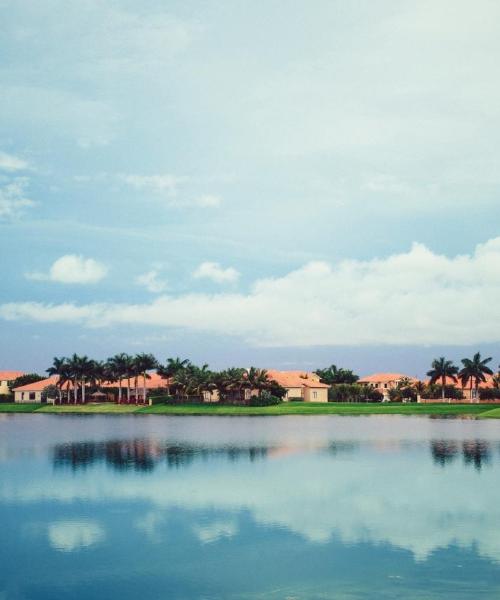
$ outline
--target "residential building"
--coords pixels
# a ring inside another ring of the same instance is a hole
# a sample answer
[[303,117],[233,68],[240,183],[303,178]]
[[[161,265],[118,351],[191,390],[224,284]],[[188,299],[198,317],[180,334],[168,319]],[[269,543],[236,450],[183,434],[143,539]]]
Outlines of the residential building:
[[0,371],[0,395],[6,395],[10,394],[10,386],[11,382],[25,374],[20,371]]
[[398,373],[376,373],[371,375],[360,378],[358,382],[361,385],[367,385],[377,390],[383,394],[385,400],[389,399],[389,393],[391,389],[396,389],[403,382],[408,380],[413,384],[417,383],[419,380],[404,374]]
[[269,370],[268,373],[269,378],[274,380],[280,385],[288,391],[283,399],[284,401],[299,400],[306,402],[328,402],[328,385],[320,382],[320,377],[316,374],[311,372],[295,371],[287,371]]

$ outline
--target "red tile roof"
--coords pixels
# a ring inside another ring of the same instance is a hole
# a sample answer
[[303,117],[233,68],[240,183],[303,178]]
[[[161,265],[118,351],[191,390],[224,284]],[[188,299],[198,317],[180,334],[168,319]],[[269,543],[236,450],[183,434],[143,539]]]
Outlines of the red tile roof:
[[14,392],[20,391],[33,392],[38,391],[42,391],[49,385],[56,385],[59,380],[59,376],[55,375],[37,382],[31,383],[18,387],[14,388]]
[[367,376],[359,378],[359,383],[385,383],[396,382],[404,378],[407,378],[414,382],[418,382],[418,379],[399,373],[378,373]]
[[0,371],[0,380],[3,381],[12,381],[26,373],[19,371]]
[[296,371],[286,371],[268,370],[268,377],[274,380],[283,387],[288,388],[308,387],[311,388],[329,388],[329,386],[320,382],[319,377],[315,374],[310,372]]

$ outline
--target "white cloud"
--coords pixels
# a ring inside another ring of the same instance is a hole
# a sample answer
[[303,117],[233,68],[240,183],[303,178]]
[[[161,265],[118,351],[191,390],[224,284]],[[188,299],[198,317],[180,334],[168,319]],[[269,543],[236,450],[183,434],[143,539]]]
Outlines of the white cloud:
[[90,284],[99,282],[105,277],[108,271],[107,267],[103,264],[93,259],[77,255],[64,255],[55,261],[47,274],[43,273],[36,273],[26,274],[29,279],[44,281],[43,280],[61,283],[76,284]]
[[200,264],[194,272],[193,277],[197,279],[209,279],[217,283],[229,283],[237,281],[240,275],[238,271],[232,267],[224,268],[218,263],[214,262],[208,262],[208,261]]
[[153,269],[135,278],[136,284],[145,287],[149,291],[155,293],[159,293],[164,292],[167,288],[167,282],[160,278],[158,270]]
[[165,194],[169,196],[175,196],[177,193],[179,184],[186,182],[187,178],[183,176],[177,176],[172,174],[152,175],[147,176],[134,174],[123,174],[118,177],[122,182],[138,190],[144,190],[159,194]]
[[20,217],[24,213],[25,209],[34,206],[35,202],[28,198],[25,192],[28,182],[27,178],[18,178],[0,187],[0,220],[10,220]]
[[62,552],[72,552],[93,546],[101,542],[105,536],[104,530],[97,522],[89,521],[60,521],[49,524],[48,529],[48,537],[50,545],[55,549]]
[[20,158],[10,154],[0,151],[0,170],[3,170],[11,172],[25,170],[29,168],[28,162]]
[[[324,262],[312,262],[284,276],[256,281],[248,294],[224,293],[212,294],[194,293],[177,296],[162,296],[147,304],[76,304],[49,305],[36,302],[7,303],[0,306],[0,315],[3,319],[79,323],[91,327],[136,323],[158,327],[178,327],[217,334],[242,336],[248,343],[256,345],[289,346],[399,344],[468,344],[500,341],[500,237],[477,246],[474,253],[450,258],[436,254],[420,244],[414,244],[410,251],[385,258],[366,261],[345,260],[333,266]],[[205,267],[202,272],[212,272]]]
[[207,194],[208,195],[203,195],[197,198],[194,203],[200,207],[211,208],[216,208],[220,206],[222,202],[222,200],[219,196],[215,195]]

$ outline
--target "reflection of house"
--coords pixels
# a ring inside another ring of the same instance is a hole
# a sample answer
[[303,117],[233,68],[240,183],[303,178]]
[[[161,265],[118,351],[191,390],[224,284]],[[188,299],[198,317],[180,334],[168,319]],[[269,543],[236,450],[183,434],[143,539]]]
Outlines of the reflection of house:
[[20,371],[0,371],[0,395],[5,395],[10,394],[9,384],[16,379],[25,374]]
[[377,373],[375,374],[360,378],[358,382],[361,385],[367,385],[379,391],[384,395],[384,399],[388,398],[390,389],[396,389],[401,383],[409,380],[412,384],[418,383],[418,379],[399,373]]
[[298,371],[284,371],[268,370],[268,378],[272,379],[287,390],[284,400],[287,401],[295,399],[307,402],[328,402],[328,385],[320,382],[319,376],[314,373]]

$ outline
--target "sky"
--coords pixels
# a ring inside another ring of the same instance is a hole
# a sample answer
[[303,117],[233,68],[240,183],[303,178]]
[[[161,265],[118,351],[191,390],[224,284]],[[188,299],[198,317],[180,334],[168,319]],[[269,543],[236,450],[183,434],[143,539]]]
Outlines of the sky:
[[363,374],[383,369],[421,376],[433,358],[443,354],[456,361],[478,350],[500,362],[500,83],[497,73],[500,59],[500,3],[493,1],[444,0],[355,2],[329,1],[127,1],[0,0],[0,369],[45,370],[56,356],[75,352],[102,359],[118,352],[152,352],[161,360],[178,355],[219,368],[235,365],[289,369],[312,369],[335,363]]

